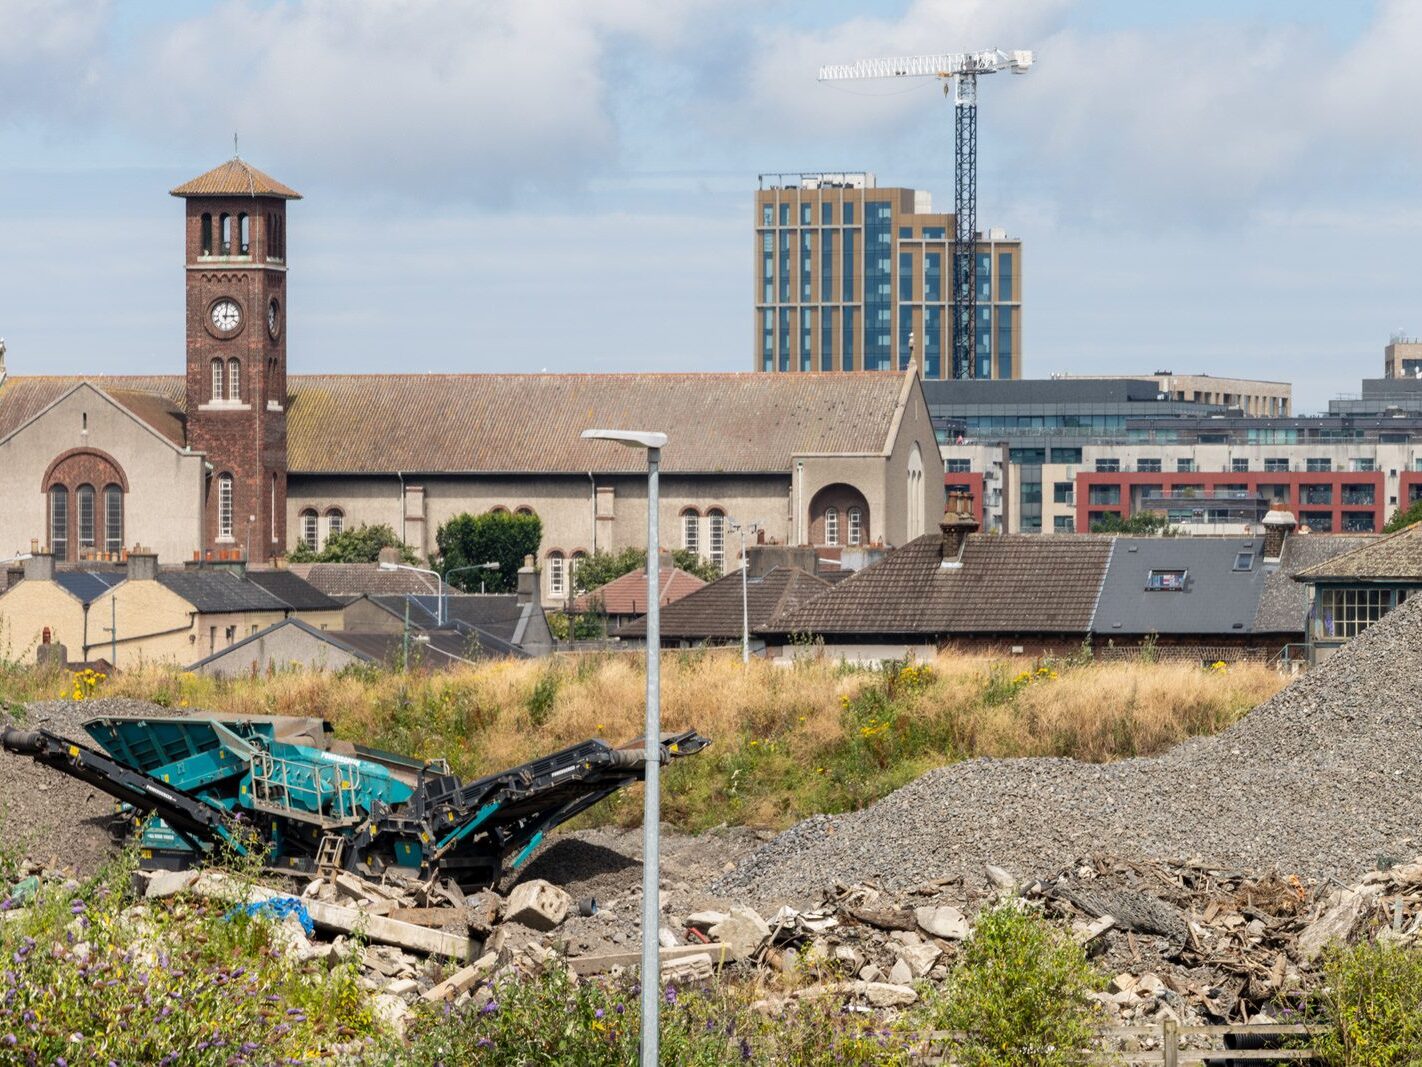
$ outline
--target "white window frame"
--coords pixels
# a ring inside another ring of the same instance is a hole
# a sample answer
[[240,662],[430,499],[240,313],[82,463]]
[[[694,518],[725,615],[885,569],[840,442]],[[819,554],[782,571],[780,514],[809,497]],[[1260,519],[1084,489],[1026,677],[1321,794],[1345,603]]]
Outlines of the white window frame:
[[719,570],[724,570],[725,562],[725,544],[726,518],[724,513],[719,509],[712,509],[707,513],[708,529],[708,545],[710,562]]
[[329,508],[325,515],[325,521],[326,529],[325,536],[327,540],[333,535],[343,532],[344,528],[344,511],[339,508]]
[[227,399],[234,402],[240,402],[242,398],[241,377],[241,365],[239,360],[234,357],[227,362]]
[[219,474],[217,490],[217,536],[222,539],[231,540],[234,535],[234,479],[230,473]]
[[562,552],[556,550],[549,553],[546,558],[548,573],[548,590],[551,598],[564,598],[567,593],[567,580],[566,559]]
[[863,518],[861,509],[856,506],[848,509],[847,515],[848,535],[848,544],[852,547],[858,547],[864,542]]
[[319,517],[315,509],[305,509],[300,513],[301,533],[302,543],[309,549],[313,551],[317,550],[320,544],[319,535]]
[[825,545],[834,547],[839,545],[839,515],[838,508],[834,506],[829,506],[824,513],[824,531]]
[[698,556],[700,555],[700,514],[693,510],[686,510],[681,514],[682,536],[682,548]]
[[222,401],[225,396],[224,390],[225,374],[225,362],[220,358],[214,358],[211,363],[211,401]]

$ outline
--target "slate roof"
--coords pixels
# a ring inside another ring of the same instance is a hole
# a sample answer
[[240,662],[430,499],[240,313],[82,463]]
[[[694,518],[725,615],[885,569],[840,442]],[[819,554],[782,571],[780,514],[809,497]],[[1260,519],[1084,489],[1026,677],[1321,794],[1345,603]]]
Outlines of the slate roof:
[[1281,560],[1268,574],[1253,625],[1256,633],[1300,633],[1306,629],[1308,609],[1308,591],[1306,585],[1293,579],[1296,573],[1378,540],[1377,535],[1303,534],[1291,533],[1285,541]]
[[1046,633],[1085,634],[1089,631],[1097,595],[1105,575],[1112,538],[1093,535],[969,535],[964,545],[961,568],[941,567],[941,534],[934,532],[914,540],[844,580],[799,609],[786,612],[760,629],[765,633],[843,635],[946,635],[976,633]]
[[[740,639],[743,631],[742,575],[737,571],[706,585],[662,609],[660,615],[660,630],[663,637],[687,639]],[[783,614],[805,605],[832,588],[830,581],[797,568],[776,566],[757,578],[748,578],[745,588],[745,606],[752,630]],[[644,616],[619,627],[618,634],[625,637],[646,637],[646,620]]]
[[[630,616],[645,612],[648,607],[646,568],[640,567],[607,583],[590,593],[579,596],[574,601],[573,610],[583,612],[597,609],[608,615]],[[708,583],[695,575],[676,567],[663,567],[659,573],[659,605],[669,605],[704,587]]]
[[224,195],[272,197],[287,199],[301,199],[301,195],[238,157],[233,157],[201,175],[170,190],[170,195],[181,197]]
[[[436,593],[435,580],[431,576],[408,570],[382,571],[377,563],[307,563],[290,565],[288,570],[302,578],[322,593],[345,602],[363,595],[377,596],[432,595]],[[446,592],[451,596],[459,591],[445,585]]]
[[325,594],[297,575],[287,570],[248,570],[246,574],[247,579],[282,601],[293,609],[304,611],[338,611],[343,607],[342,603]]
[[198,612],[205,614],[289,610],[286,603],[261,587],[230,571],[218,570],[198,570],[166,571],[160,570],[156,581],[193,605]]
[[[481,643],[477,651],[471,648],[469,636],[454,630],[438,631],[414,631],[412,637],[412,660],[417,653],[420,661],[428,666],[449,667],[474,659],[477,653],[484,651]],[[346,631],[333,631],[330,636],[372,661],[388,665],[397,662],[402,652],[403,634],[370,633]],[[500,650],[489,654],[520,656],[524,654],[515,649],[507,652]]]
[[[583,441],[578,434],[586,427],[642,429],[653,423],[670,436],[661,461],[663,472],[784,472],[795,455],[820,453],[883,454],[911,378],[893,371],[783,375],[756,373],[656,374],[473,374],[307,375],[288,378],[288,469],[294,473],[644,473],[645,455],[610,441]],[[181,376],[11,376],[0,387],[0,438],[80,382],[87,381],[112,394],[166,437],[181,443],[185,381]]]
[[89,604],[125,579],[125,572],[106,570],[100,571],[57,569],[53,580],[82,603]]
[[[446,597],[445,611],[448,622],[476,629],[504,642],[514,642],[525,607],[519,603],[516,594],[477,595],[469,594],[453,594]],[[376,595],[368,599],[402,620],[407,600],[411,609],[411,625],[423,628],[432,628],[438,625],[439,597],[430,594],[426,595],[395,596]]]
[[1422,523],[1415,523],[1395,533],[1385,536],[1299,571],[1296,577],[1302,582],[1348,579],[1366,581],[1398,580],[1403,581],[1422,581]]
[[371,662],[371,657],[337,639],[328,631],[324,631],[293,617],[289,617],[272,624],[184,668],[189,671],[197,671],[208,664],[221,659],[231,653],[253,642],[258,641],[285,627],[295,627],[315,638],[354,655],[367,662]]
[[[1096,609],[1092,631],[1101,636],[1190,635],[1230,636],[1251,632],[1268,575],[1262,560],[1263,537],[1121,537],[1116,538]],[[1182,590],[1147,590],[1147,580],[1151,570],[1185,570],[1186,576]],[[1241,552],[1249,552],[1248,569],[1234,569]]]

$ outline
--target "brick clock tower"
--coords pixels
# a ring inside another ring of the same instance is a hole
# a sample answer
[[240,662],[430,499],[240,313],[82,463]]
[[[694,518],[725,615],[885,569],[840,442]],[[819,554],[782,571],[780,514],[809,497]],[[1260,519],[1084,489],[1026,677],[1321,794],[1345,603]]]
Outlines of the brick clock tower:
[[186,408],[189,445],[208,456],[203,544],[217,555],[234,551],[258,563],[283,553],[286,546],[286,201],[300,198],[297,193],[236,157],[170,192],[186,201]]

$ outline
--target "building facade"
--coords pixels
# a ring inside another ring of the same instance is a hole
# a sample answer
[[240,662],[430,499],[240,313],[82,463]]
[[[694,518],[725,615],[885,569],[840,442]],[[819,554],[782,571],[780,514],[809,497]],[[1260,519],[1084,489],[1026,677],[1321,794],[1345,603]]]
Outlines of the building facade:
[[[933,212],[929,193],[905,188],[879,188],[869,173],[763,175],[755,200],[755,369],[774,372],[906,370],[913,361],[927,380],[952,377],[953,255],[954,214]],[[976,308],[974,377],[1010,379],[1022,377],[1022,242],[994,228],[978,236],[975,259]]]

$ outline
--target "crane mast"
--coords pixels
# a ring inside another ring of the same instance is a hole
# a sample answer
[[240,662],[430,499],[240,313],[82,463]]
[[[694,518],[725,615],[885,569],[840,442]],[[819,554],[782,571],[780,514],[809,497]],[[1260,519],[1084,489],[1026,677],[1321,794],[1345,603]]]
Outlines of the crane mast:
[[955,224],[952,251],[952,289],[954,305],[952,319],[952,374],[957,379],[976,377],[976,263],[977,75],[1007,70],[1015,74],[1027,73],[1035,58],[1030,50],[988,50],[974,53],[926,55],[862,60],[849,64],[822,66],[818,80],[828,81],[910,77],[936,77],[944,80],[953,79],[955,92],[955,154],[954,187]]

